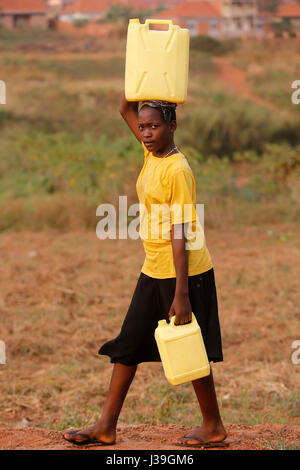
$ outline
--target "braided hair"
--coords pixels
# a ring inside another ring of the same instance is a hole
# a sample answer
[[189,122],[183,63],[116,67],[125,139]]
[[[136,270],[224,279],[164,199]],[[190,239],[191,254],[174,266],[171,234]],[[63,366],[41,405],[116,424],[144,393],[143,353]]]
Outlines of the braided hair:
[[165,101],[157,100],[145,100],[140,103],[140,106],[139,111],[141,110],[144,105],[149,106],[157,109],[160,111],[165,122],[169,123],[173,120],[177,121],[176,120],[176,109],[177,105],[178,104]]

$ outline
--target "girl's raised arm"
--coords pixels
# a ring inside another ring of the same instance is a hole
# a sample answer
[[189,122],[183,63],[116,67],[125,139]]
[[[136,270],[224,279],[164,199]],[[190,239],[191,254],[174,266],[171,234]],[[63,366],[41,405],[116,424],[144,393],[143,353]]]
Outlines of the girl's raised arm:
[[120,113],[125,121],[128,125],[136,137],[139,142],[141,142],[141,138],[139,129],[138,124],[138,101],[130,102],[127,101],[125,97],[125,93],[124,92],[120,105]]

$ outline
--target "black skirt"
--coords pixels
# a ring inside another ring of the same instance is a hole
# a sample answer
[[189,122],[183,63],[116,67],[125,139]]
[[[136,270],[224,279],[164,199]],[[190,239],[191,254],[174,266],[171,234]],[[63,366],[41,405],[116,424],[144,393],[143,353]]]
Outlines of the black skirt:
[[[119,334],[116,338],[104,343],[97,353],[109,356],[111,363],[121,363],[125,365],[136,365],[143,362],[157,362],[161,361],[154,335],[159,320],[164,319],[169,320],[169,311],[174,298],[176,283],[176,278],[159,279],[150,277],[141,272],[128,310]],[[209,362],[219,362],[223,360],[221,334],[218,313],[218,304],[213,267],[206,272],[188,277],[189,297],[192,309],[201,330]]]

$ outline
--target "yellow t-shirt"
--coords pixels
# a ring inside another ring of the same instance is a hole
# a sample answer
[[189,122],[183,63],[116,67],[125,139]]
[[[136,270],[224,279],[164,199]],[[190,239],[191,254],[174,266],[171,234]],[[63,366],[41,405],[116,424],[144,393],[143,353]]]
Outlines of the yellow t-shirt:
[[140,204],[140,222],[139,235],[142,240],[146,256],[141,271],[148,276],[161,279],[176,277],[176,273],[174,264],[172,244],[170,231],[173,224],[180,224],[188,222],[185,234],[187,241],[185,246],[188,253],[188,276],[199,274],[207,271],[213,267],[211,257],[206,245],[204,232],[195,207],[196,199],[196,187],[194,177],[188,162],[182,153],[177,153],[164,158],[155,157],[142,143],[145,157],[143,167],[136,182],[136,189]]

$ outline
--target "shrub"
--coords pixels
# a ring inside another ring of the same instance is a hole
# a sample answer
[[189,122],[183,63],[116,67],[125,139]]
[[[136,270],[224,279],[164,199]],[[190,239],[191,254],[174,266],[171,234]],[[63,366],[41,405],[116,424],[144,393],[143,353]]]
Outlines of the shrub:
[[84,26],[88,24],[89,22],[89,20],[87,19],[76,19],[78,20],[73,20],[73,24],[74,26],[79,28]]
[[5,122],[10,121],[14,119],[14,114],[10,111],[8,111],[0,109],[0,128]]
[[239,151],[252,150],[260,154],[265,150],[266,144],[271,143],[282,143],[286,142],[292,145],[300,144],[299,123],[293,117],[287,118],[272,114],[269,110],[242,100],[232,102],[229,97],[222,95],[211,95],[216,102],[202,108],[198,111],[192,114],[186,114],[178,131],[179,136],[182,143],[194,148],[206,157],[213,154],[219,157],[226,155],[232,158],[234,153]]
[[237,48],[240,42],[240,39],[225,39],[221,41],[218,40],[209,36],[204,35],[200,35],[191,38],[190,43],[191,50],[198,50],[209,53],[215,55],[222,55],[231,52]]
[[283,36],[283,32],[281,31],[275,31],[274,35],[275,35],[276,38],[282,38]]

